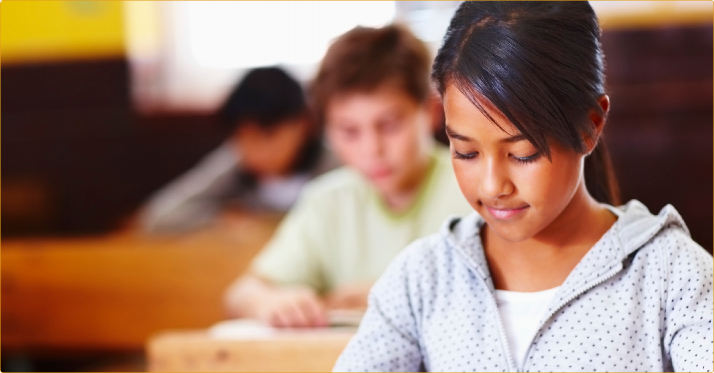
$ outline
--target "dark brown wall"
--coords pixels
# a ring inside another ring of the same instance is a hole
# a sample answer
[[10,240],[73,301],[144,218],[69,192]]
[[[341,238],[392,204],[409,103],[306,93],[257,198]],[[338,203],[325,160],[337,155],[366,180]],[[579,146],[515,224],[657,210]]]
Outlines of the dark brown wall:
[[[2,146],[3,234],[71,234],[100,233],[111,229],[127,218],[151,192],[195,163],[200,156],[218,144],[221,136],[210,117],[198,115],[184,115],[153,117],[141,117],[131,110],[128,85],[129,79],[127,62],[121,60],[45,64],[2,67],[2,107],[3,133]],[[26,203],[16,207],[12,200],[31,202],[40,198],[45,210],[27,217]]]
[[606,57],[608,83],[611,96],[611,111],[606,129],[606,139],[620,183],[623,200],[636,198],[644,203],[653,212],[657,212],[668,203],[673,205],[683,217],[695,240],[711,252],[712,248],[713,165],[712,160],[713,119],[712,72],[712,26],[704,27],[675,27],[652,30],[610,31],[603,34],[602,42]]
[[[127,63],[121,60],[14,66],[2,66],[3,161],[2,166],[3,217],[2,234],[72,234],[104,232],[114,228],[130,215],[150,193],[188,168],[221,141],[221,135],[210,117],[198,115],[179,115],[156,117],[141,117],[132,111],[129,96]],[[691,229],[694,239],[708,249],[712,249],[712,205],[712,26],[605,32],[603,36],[612,106],[606,137],[620,182],[624,200],[638,198],[655,212],[669,202],[678,209]]]

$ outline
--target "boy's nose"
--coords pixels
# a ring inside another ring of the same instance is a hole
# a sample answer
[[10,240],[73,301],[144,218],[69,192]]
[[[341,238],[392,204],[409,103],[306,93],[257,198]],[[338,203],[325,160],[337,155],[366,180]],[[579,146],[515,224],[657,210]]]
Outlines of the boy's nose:
[[383,140],[380,135],[374,132],[371,132],[365,137],[363,149],[365,153],[364,156],[371,157],[380,157],[384,151],[384,147]]

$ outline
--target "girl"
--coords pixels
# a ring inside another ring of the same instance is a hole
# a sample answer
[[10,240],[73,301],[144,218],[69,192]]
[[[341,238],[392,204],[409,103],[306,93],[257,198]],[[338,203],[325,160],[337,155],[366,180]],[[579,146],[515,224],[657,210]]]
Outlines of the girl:
[[683,220],[671,205],[654,216],[637,200],[617,208],[615,185],[601,137],[609,104],[604,88],[603,60],[596,17],[588,2],[465,2],[457,9],[431,72],[443,98],[454,169],[462,192],[478,214],[447,220],[438,234],[416,241],[396,259],[370,292],[369,308],[359,330],[338,361],[335,370],[429,371],[712,371],[712,257],[691,240]]

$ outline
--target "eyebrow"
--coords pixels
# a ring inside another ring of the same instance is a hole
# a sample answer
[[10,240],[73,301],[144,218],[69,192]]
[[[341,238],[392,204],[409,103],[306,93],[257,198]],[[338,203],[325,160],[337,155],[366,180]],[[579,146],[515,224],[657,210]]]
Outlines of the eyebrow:
[[[468,142],[474,142],[474,140],[470,137],[460,134],[456,132],[447,125],[445,125],[445,130],[448,137],[457,140]],[[527,140],[526,136],[522,134],[518,134],[499,140],[499,142],[504,143],[513,143],[525,140]]]
[[467,142],[473,142],[474,140],[468,136],[462,135],[458,133],[453,130],[447,125],[445,125],[445,131],[448,137],[454,139]]
[[518,134],[510,137],[501,139],[500,142],[505,143],[513,143],[525,140],[527,140],[526,136],[522,134]]

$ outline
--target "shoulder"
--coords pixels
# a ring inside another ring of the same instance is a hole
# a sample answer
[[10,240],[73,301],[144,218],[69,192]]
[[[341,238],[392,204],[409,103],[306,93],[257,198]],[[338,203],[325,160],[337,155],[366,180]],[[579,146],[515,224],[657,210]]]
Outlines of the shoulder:
[[458,296],[460,286],[471,286],[467,283],[462,283],[462,279],[472,275],[471,269],[478,265],[470,262],[467,246],[471,245],[470,240],[461,242],[457,228],[463,222],[469,222],[479,216],[476,213],[463,218],[451,217],[446,220],[439,232],[416,240],[400,252],[374,286],[370,294],[370,303],[394,310],[401,309],[397,314],[410,314],[418,317],[430,314],[441,299]]
[[411,315],[417,317],[423,313],[426,305],[432,304],[435,288],[446,273],[451,272],[444,268],[444,264],[448,262],[449,251],[442,235],[437,233],[419,239],[413,242],[398,254],[371,289],[369,296],[369,306],[380,308],[389,314],[398,315],[397,319],[406,319],[403,315]]
[[712,256],[691,238],[689,231],[682,217],[672,205],[667,205],[662,208],[657,215],[651,214],[639,201],[633,200],[624,207],[625,214],[620,217],[622,225],[619,236],[626,252],[637,250],[647,253],[654,251],[659,252],[667,263],[696,264],[703,264],[712,267]]
[[645,252],[656,250],[661,261],[660,266],[664,267],[664,277],[667,281],[668,287],[676,287],[684,284],[707,283],[709,288],[711,287],[714,262],[711,255],[690,237],[688,232],[676,224],[669,224],[663,228],[643,250]]
[[444,237],[440,233],[436,233],[431,235],[421,238],[411,243],[394,258],[375,286],[376,289],[384,288],[383,290],[390,288],[396,283],[413,283],[435,274],[438,270],[445,256],[448,256],[448,247],[445,243]]
[[445,260],[453,255],[453,251],[446,238],[443,232],[439,232],[414,240],[400,255],[404,258],[400,259],[405,263],[406,268],[410,273],[429,272],[433,272],[433,270],[438,269]]
[[363,178],[355,171],[347,167],[342,166],[318,176],[307,183],[301,193],[300,200],[304,202],[309,201],[313,202],[317,200],[322,201],[322,203],[341,203],[353,201],[361,194],[366,193],[368,186]]
[[446,276],[453,275],[453,270],[461,261],[456,245],[463,242],[455,242],[460,240],[458,228],[460,222],[478,218],[478,214],[474,213],[464,218],[452,216],[447,218],[438,232],[415,240],[397,255],[385,272],[383,283],[391,283],[397,279],[414,284],[426,282],[431,284]]
[[197,163],[194,169],[211,170],[219,172],[227,170],[236,169],[240,166],[241,157],[240,157],[239,153],[233,145],[228,142],[224,142],[219,146],[208,153]]
[[361,176],[354,170],[345,166],[341,166],[318,176],[306,184],[306,193],[314,194],[327,193],[333,193],[362,188],[364,186],[365,182]]
[[682,218],[673,206],[669,205],[663,207],[657,215],[651,214],[639,201],[631,201],[624,209],[625,215],[620,217],[624,226],[620,230],[619,238],[626,254],[634,253],[634,259],[644,266],[644,273],[656,272],[658,277],[662,279],[664,288],[678,288],[684,283],[691,285],[711,287],[714,262],[711,255],[691,238],[688,230]]

